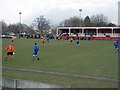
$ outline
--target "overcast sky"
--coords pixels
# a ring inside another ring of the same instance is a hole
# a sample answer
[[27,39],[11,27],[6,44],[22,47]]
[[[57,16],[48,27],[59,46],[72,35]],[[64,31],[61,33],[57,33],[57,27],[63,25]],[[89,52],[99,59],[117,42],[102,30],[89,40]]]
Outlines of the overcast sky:
[[118,1],[120,0],[0,0],[0,19],[4,21],[8,24],[18,23],[19,21],[19,12],[22,12],[21,16],[22,18],[22,23],[24,23],[28,25],[31,25],[32,21],[36,18],[41,15],[43,15],[46,17],[44,18],[50,19],[51,22],[55,24],[57,24],[64,20],[74,16],[79,16],[80,18],[80,14],[79,9],[82,9],[82,18],[83,18],[88,15],[89,16],[90,16],[103,13],[106,17],[107,15],[110,20],[110,21],[116,24],[118,23]]

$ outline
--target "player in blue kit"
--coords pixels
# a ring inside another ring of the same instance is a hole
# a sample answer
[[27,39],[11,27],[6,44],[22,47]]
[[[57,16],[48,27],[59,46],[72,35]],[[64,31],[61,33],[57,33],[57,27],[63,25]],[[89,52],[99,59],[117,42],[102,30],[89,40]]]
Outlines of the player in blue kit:
[[79,37],[77,38],[76,39],[76,43],[79,47],[80,45],[80,41]]
[[114,42],[114,46],[116,50],[117,53],[118,51],[119,45],[119,41],[118,40]]
[[34,50],[32,60],[34,61],[36,57],[38,61],[39,59],[38,54],[39,48],[37,44],[38,43],[35,43],[34,48]]

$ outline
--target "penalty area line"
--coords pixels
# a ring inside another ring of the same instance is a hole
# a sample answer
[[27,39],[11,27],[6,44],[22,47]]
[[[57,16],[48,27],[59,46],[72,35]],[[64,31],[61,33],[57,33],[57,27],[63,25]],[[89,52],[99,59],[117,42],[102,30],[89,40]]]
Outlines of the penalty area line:
[[[33,72],[38,73],[50,74],[62,76],[69,76],[83,78],[93,79],[100,80],[111,81],[116,82],[120,82],[120,80],[110,79],[111,78],[98,77],[91,76],[83,75],[72,74],[62,73],[56,72],[42,71],[37,70],[23,69],[16,68],[6,67],[2,67],[2,69],[14,70],[19,71]],[[0,66],[0,68],[1,68],[1,67]]]

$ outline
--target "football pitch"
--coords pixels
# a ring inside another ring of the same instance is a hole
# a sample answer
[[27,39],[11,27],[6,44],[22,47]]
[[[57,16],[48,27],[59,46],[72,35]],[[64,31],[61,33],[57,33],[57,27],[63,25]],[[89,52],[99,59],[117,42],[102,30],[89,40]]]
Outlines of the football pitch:
[[[82,41],[81,39],[81,45],[79,46],[76,45],[74,40],[73,44],[66,40],[50,40],[50,42],[43,45],[40,39],[15,39],[15,41],[13,45],[16,50],[15,57],[13,61],[9,56],[9,60],[5,61],[6,49],[5,51],[6,48],[9,44],[11,42],[10,39],[3,39],[2,42],[2,67],[6,67],[22,69],[34,70],[48,72],[53,72],[69,74],[67,76],[65,75],[60,75],[45,73],[30,72],[15,70],[11,70],[3,69],[2,73],[3,77],[14,78],[32,81],[44,83],[54,84],[66,86],[69,86],[77,88],[118,88],[118,82],[111,81],[107,80],[103,80],[91,78],[86,78],[70,76],[71,74],[78,75],[94,77],[98,77],[107,78],[113,80],[118,80],[118,53],[116,53],[113,44],[114,41]],[[41,60],[32,61],[32,56],[34,43],[37,43],[40,49],[38,55],[40,59]]]

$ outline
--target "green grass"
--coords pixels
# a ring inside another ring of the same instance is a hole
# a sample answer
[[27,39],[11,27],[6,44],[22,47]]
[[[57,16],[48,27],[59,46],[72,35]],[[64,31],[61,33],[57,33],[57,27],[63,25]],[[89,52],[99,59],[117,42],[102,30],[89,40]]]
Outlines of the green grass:
[[4,76],[12,78],[17,78],[32,81],[45,83],[56,84],[56,85],[69,86],[77,88],[116,88],[118,87],[118,83],[117,82],[113,82],[101,80],[94,80],[82,78],[72,77],[64,76],[60,76],[48,74],[36,73],[27,72],[13,71],[7,70],[3,70],[3,72]]
[[[55,40],[51,40],[50,43],[48,43],[44,45],[42,45],[40,40],[34,40],[20,39],[16,39],[14,44],[13,45],[17,51],[15,55],[15,59],[13,60],[9,59],[8,61],[5,61],[6,50],[5,49],[10,42],[10,40],[8,39],[3,39],[3,51],[2,65],[5,67],[11,67],[28,69],[37,70],[66,73],[92,76],[109,78],[113,79],[117,79],[118,77],[118,55],[115,51],[113,45],[113,41],[81,41],[81,45],[77,46],[75,43],[71,43],[68,41],[63,40],[59,41]],[[115,83],[107,81],[95,80],[78,78],[61,76],[49,75],[44,74],[32,73],[16,71],[3,70],[3,76],[11,78],[18,78],[22,79],[35,81],[47,83],[57,84],[69,86],[80,87],[86,88],[89,87],[106,87],[117,87],[117,83]],[[32,60],[33,46],[36,41],[40,47],[39,56],[41,60],[33,62]],[[63,82],[60,82],[62,78]],[[32,76],[28,76],[27,74],[31,75]],[[30,77],[33,76],[32,78]]]

